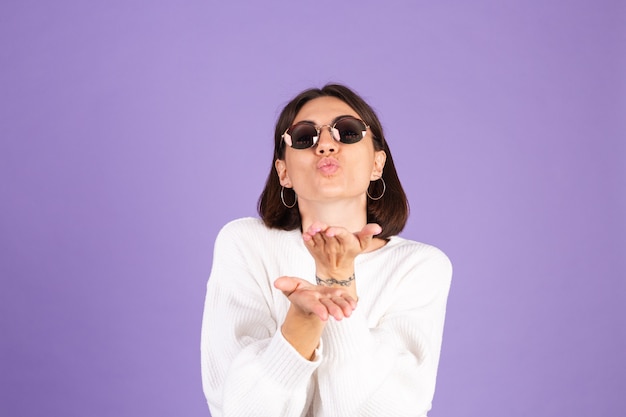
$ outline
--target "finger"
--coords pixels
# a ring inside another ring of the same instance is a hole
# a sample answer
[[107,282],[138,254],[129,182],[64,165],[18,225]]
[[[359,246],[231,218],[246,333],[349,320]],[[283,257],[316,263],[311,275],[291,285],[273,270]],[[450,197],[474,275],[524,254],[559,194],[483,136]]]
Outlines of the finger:
[[328,237],[335,237],[341,239],[352,235],[348,230],[342,227],[329,227],[329,228],[325,230],[324,235]]
[[320,234],[318,233],[314,235],[312,235],[308,233],[304,233],[303,236],[303,241],[306,247],[310,250],[312,250],[318,247],[324,243],[324,241],[320,239]]
[[348,302],[352,309],[352,310],[356,309],[357,305],[358,305],[358,301],[348,295],[343,298]]
[[326,256],[326,260],[334,265],[337,256],[343,252],[342,243],[335,237],[329,237],[324,233],[318,233],[314,239],[317,251],[324,254]]
[[337,321],[341,320],[345,317],[343,311],[332,299],[328,298],[321,298],[320,301],[326,308],[329,314],[333,316]]
[[329,316],[329,313],[327,308],[324,304],[320,302],[316,302],[310,309],[311,313],[315,314],[317,316],[323,321],[327,321]]
[[344,316],[349,318],[352,313],[353,309],[353,308],[347,300],[341,297],[333,297],[332,300],[342,311]]
[[317,235],[328,227],[328,226],[323,223],[317,221],[313,223],[309,226],[309,227],[303,234],[303,238],[305,242],[309,241],[314,238],[313,237]]
[[318,233],[313,236],[312,237],[312,241],[314,242],[315,246],[324,246],[327,242],[327,240],[325,238],[325,234],[323,233]]
[[[327,237],[327,241],[331,241],[331,239],[339,245],[345,248],[353,248],[357,242],[355,240],[355,235],[344,228],[336,227],[331,227],[323,234]],[[360,245],[360,240],[358,242]]]
[[305,244],[306,245],[312,248],[313,247],[315,247],[315,243],[313,239],[313,236],[307,233],[303,233],[302,237]]
[[309,227],[306,232],[313,236],[314,235],[327,229],[328,225],[318,221],[314,221]]
[[351,309],[354,310],[356,307],[358,303],[357,302],[352,296],[348,294],[346,290],[339,288],[332,288],[330,289],[334,291],[329,295],[332,299],[336,298],[340,298],[344,300],[349,304]]

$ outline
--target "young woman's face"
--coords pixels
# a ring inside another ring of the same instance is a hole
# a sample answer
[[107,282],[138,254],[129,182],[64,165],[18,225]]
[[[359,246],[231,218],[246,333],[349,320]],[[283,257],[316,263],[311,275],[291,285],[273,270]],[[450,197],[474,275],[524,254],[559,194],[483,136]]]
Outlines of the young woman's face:
[[[369,128],[364,138],[357,143],[345,144],[337,141],[332,137],[328,127],[323,127],[317,144],[308,149],[295,149],[286,145],[284,160],[277,160],[275,164],[281,185],[293,189],[297,193],[299,203],[330,201],[348,198],[366,198],[365,194],[370,182],[379,178],[382,174],[386,156],[384,151],[375,151]],[[298,113],[292,124],[307,120],[318,126],[332,125],[339,116],[352,116],[360,119],[359,115],[342,100],[332,97],[320,97],[307,102]]]

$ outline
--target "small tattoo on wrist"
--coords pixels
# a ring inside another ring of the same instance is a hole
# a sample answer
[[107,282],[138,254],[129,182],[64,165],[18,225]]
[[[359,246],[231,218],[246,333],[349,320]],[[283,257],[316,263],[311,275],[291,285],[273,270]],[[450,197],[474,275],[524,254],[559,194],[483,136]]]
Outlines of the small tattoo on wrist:
[[348,279],[344,280],[338,280],[334,278],[323,279],[317,276],[316,277],[316,281],[317,285],[322,285],[330,287],[330,286],[335,285],[339,285],[345,287],[351,286],[351,282],[355,280],[355,274],[353,273]]

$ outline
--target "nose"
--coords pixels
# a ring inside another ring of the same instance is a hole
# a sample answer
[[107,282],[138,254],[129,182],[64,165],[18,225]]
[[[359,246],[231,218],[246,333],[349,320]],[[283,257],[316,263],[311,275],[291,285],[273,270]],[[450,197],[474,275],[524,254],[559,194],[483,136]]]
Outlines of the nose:
[[337,151],[338,146],[337,142],[333,137],[331,133],[331,126],[326,125],[320,127],[320,131],[319,138],[315,150],[317,154],[322,155],[333,153]]

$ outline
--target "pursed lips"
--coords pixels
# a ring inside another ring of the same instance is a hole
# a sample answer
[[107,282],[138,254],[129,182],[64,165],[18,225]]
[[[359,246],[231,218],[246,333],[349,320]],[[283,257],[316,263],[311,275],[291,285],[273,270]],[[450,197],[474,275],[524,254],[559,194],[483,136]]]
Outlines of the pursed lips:
[[325,174],[331,174],[335,172],[336,172],[339,167],[339,164],[337,160],[333,158],[327,157],[320,160],[317,165],[318,170]]

